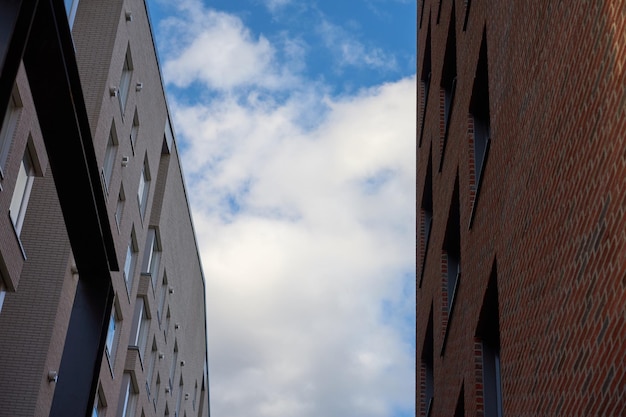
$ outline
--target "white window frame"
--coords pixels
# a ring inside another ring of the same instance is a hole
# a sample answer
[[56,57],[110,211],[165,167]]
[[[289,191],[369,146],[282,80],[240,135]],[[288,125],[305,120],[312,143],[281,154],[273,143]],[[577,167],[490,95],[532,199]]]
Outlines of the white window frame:
[[35,175],[35,171],[32,156],[28,146],[24,153],[17,176],[16,183],[9,209],[11,219],[17,235],[19,236],[22,228]]
[[137,109],[135,109],[131,130],[130,137],[131,147],[134,156],[134,154],[138,136],[139,130],[140,125],[139,120]]
[[108,193],[109,188],[110,189],[113,172],[118,151],[118,144],[119,144],[115,130],[115,126],[112,125],[111,129],[107,143],[103,165],[102,172],[102,176],[104,183],[105,189]]
[[144,165],[140,177],[139,184],[137,192],[138,203],[141,217],[143,219],[145,216],[149,194],[151,178],[150,177],[149,166],[148,168],[147,160],[144,160]]
[[150,397],[151,394],[151,390],[153,377],[156,365],[157,359],[157,353],[158,355],[156,341],[153,336],[153,342],[152,342],[150,355],[147,375],[146,376],[146,386],[147,392]]
[[122,383],[123,390],[121,394],[122,398],[119,404],[118,415],[121,417],[134,417],[137,400],[137,393],[134,387],[129,373],[124,373]]
[[104,416],[104,412],[105,402],[100,391],[101,389],[100,386],[96,393],[93,406],[92,413],[91,417],[100,417]]
[[118,340],[120,331],[121,323],[121,318],[117,306],[117,298],[113,304],[111,314],[109,320],[109,324],[105,346],[105,350],[109,363],[112,372],[113,372],[115,360],[118,344]]
[[160,263],[161,252],[161,248],[159,236],[157,229],[154,227],[149,227],[147,237],[146,244],[144,248],[144,256],[142,266],[142,274],[147,274],[151,275],[151,279],[153,290],[156,286]]
[[123,273],[127,288],[129,294],[132,289],[133,280],[135,268],[137,261],[138,251],[135,232],[133,228],[127,249],[126,258]]
[[138,348],[142,358],[144,357],[150,324],[150,318],[147,310],[145,307],[145,302],[142,297],[138,297],[135,306],[135,311],[131,333],[132,338],[130,342],[130,346],[134,346]]
[[128,46],[125,56],[122,72],[120,79],[119,92],[118,96],[121,110],[122,117],[124,115],[126,104],[128,97],[132,78],[133,68],[132,58],[130,50],[130,46]]

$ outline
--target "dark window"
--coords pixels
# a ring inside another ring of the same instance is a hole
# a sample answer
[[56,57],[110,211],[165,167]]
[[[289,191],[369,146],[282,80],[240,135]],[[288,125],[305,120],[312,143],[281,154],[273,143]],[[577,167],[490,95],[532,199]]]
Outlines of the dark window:
[[443,163],[443,156],[445,152],[451,116],[453,109],[453,104],[456,86],[457,74],[456,51],[455,16],[454,2],[453,3],[449,27],[441,81],[441,87],[443,91],[443,114],[442,114],[444,129],[442,138],[443,142],[441,158],[440,171]]
[[471,0],[464,0],[465,6],[465,14],[463,27],[463,31],[466,31],[469,15],[470,10],[471,6]]
[[477,335],[480,339],[482,343],[483,381],[483,388],[485,417],[502,417],[502,409],[501,375],[500,364],[500,343],[497,275],[496,266],[494,264],[489,281],[483,302],[477,331]]
[[424,272],[426,260],[430,239],[430,234],[432,229],[433,213],[432,177],[432,151],[430,151],[427,168],[427,172],[422,197],[421,207],[423,214],[423,222],[422,226],[423,240],[422,265],[419,286],[421,288]]
[[462,386],[461,389],[457,403],[455,411],[454,417],[464,417],[465,415],[464,402],[464,386]]
[[460,247],[460,222],[459,199],[459,184],[457,176],[447,222],[446,232],[443,249],[447,256],[447,284],[448,312],[450,315],[461,275],[461,269],[460,264],[461,260]]
[[489,101],[488,70],[486,36],[484,31],[480,51],[472,92],[472,97],[470,103],[470,112],[473,123],[473,151],[475,171],[475,192],[474,207],[476,203],[482,182],[484,170],[488,155],[491,141],[490,122]]
[[422,68],[421,76],[420,78],[423,90],[423,110],[421,126],[419,140],[419,146],[421,147],[424,129],[426,114],[426,110],[427,106],[431,80],[432,71],[431,64],[431,41],[430,22],[427,31],[426,43]]
[[424,401],[423,405],[424,409],[424,415],[428,417],[431,413],[434,396],[434,349],[433,326],[433,311],[431,306],[428,325],[426,332],[422,353],[422,361],[424,368],[424,376],[423,395]]

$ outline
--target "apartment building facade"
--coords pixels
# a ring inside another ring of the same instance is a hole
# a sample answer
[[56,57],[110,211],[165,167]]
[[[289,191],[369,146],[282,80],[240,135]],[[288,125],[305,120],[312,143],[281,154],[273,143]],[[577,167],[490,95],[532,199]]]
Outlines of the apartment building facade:
[[417,394],[417,414],[423,416],[552,416],[625,415],[626,370],[622,362],[626,351],[626,253],[625,249],[626,173],[626,3],[617,0],[560,2],[528,0],[420,0],[418,5],[417,222]]
[[0,112],[3,116],[0,138],[0,368],[0,416],[189,416],[209,416],[205,286],[177,146],[164,91],[147,6],[143,0],[51,0],[34,2],[22,0],[0,4]]

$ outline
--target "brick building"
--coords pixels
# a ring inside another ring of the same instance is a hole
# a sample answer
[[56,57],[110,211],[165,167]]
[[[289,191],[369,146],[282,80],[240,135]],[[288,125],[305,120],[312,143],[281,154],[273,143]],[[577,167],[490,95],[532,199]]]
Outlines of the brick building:
[[172,128],[145,0],[15,0],[0,3],[0,113],[3,117],[0,132],[0,370],[0,416],[134,416],[209,416],[205,286],[174,133]]
[[583,416],[598,415],[617,416],[626,414],[626,308],[626,93],[626,2],[614,0],[564,2],[531,0],[425,0],[418,3],[417,226],[417,414],[424,416]]

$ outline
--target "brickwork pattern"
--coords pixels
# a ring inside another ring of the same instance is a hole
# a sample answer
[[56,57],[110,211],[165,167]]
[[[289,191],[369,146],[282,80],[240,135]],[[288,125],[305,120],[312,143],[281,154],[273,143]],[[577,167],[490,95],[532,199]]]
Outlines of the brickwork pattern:
[[[504,416],[550,416],[625,415],[626,370],[622,364],[626,345],[626,314],[622,303],[626,297],[626,218],[626,2],[615,0],[560,2],[471,0],[464,32],[465,13],[459,13],[455,22],[458,70],[454,104],[456,115],[468,115],[473,82],[485,27],[489,75],[491,145],[489,158],[481,174],[481,185],[471,228],[470,217],[476,196],[471,192],[476,183],[471,137],[465,117],[451,119],[445,160],[440,173],[433,172],[433,218],[431,246],[442,247],[456,172],[459,176],[459,189],[463,283],[455,297],[455,319],[449,323],[445,353],[435,357],[435,415],[452,415],[462,381],[475,381],[475,338],[480,310],[495,256],[498,260],[498,298],[500,305],[501,374]],[[418,74],[422,65],[427,29],[430,21],[432,45],[432,86],[440,82],[453,1],[457,10],[463,10],[462,0],[443,1],[438,25],[439,0],[419,1]],[[430,306],[443,306],[441,272],[437,260],[427,261],[423,283],[417,294],[417,346],[424,338]],[[418,149],[417,190],[423,189],[431,144],[434,161],[442,159],[440,112],[426,110],[422,145]],[[468,384],[464,393],[465,409],[473,416],[480,411],[480,394]],[[435,329],[447,321],[444,308],[434,308]],[[445,335],[434,332],[435,353],[440,351]]]

